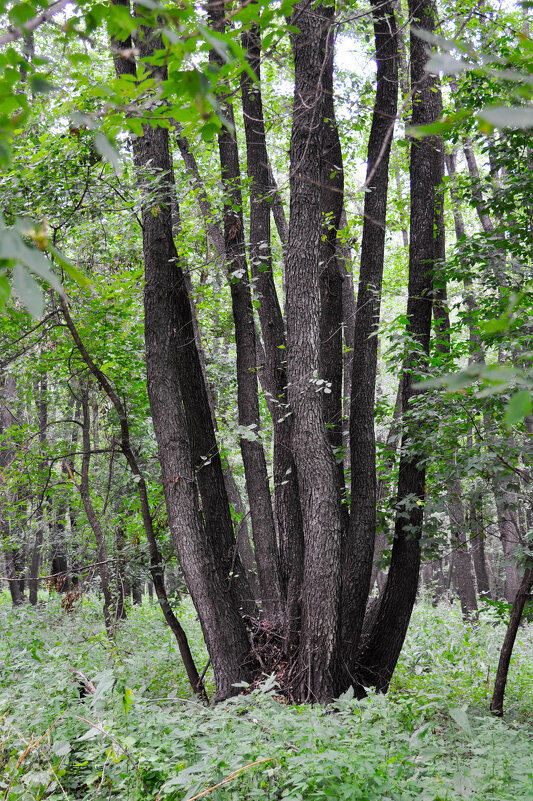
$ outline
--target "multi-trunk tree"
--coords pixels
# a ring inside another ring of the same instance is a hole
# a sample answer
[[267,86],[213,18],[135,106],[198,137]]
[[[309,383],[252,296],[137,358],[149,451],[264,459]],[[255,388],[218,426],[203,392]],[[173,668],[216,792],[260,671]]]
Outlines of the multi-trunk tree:
[[[196,608],[213,667],[219,700],[270,672],[278,672],[283,690],[293,699],[326,702],[353,686],[360,695],[368,685],[387,690],[407,631],[432,521],[431,503],[444,500],[452,555],[449,572],[467,616],[476,606],[473,566],[480,596],[490,593],[484,549],[485,511],[493,512],[505,548],[508,598],[512,601],[520,584],[515,552],[529,525],[521,504],[529,476],[518,443],[507,461],[492,418],[470,394],[466,410],[452,414],[448,403],[416,382],[467,357],[473,366],[487,363],[492,345],[482,346],[475,326],[493,312],[472,268],[461,276],[458,261],[476,263],[474,223],[461,215],[473,207],[497,257],[502,307],[525,229],[517,224],[506,255],[502,233],[512,200],[493,187],[493,211],[482,188],[470,131],[463,142],[471,189],[456,185],[457,163],[434,124],[443,112],[440,79],[427,66],[439,14],[433,0],[411,0],[407,9],[411,37],[405,42],[400,3],[371,2],[376,83],[363,146],[366,164],[360,245],[354,259],[348,236],[354,224],[352,152],[334,58],[347,16],[333,3],[302,0],[274,10],[260,2],[238,7],[222,0],[210,0],[204,9],[149,7],[114,0],[105,15],[84,4],[87,41],[110,55],[99,64],[109,99],[105,111],[129,170],[122,178],[110,175],[100,157],[119,158],[101,132],[93,142],[87,128],[99,119],[92,98],[52,153],[55,164],[62,147],[72,155],[62,180],[65,197],[47,188],[53,176],[28,172],[4,189],[11,224],[32,195],[49,210],[52,232],[31,230],[34,244],[80,254],[89,237],[94,253],[107,252],[89,227],[95,219],[104,227],[126,208],[129,232],[112,222],[116,263],[142,258],[144,289],[125,313],[97,311],[92,332],[76,287],[68,283],[70,299],[48,300],[44,338],[68,364],[71,395],[54,411],[45,399],[61,395],[49,367],[30,377],[39,394],[29,415],[41,450],[38,467],[40,494],[4,489],[1,516],[7,575],[15,603],[21,600],[16,553],[27,553],[32,603],[44,544],[56,538],[54,573],[70,585],[65,536],[86,520],[94,537],[109,636],[122,613],[128,516],[137,514],[157,599],[181,649],[193,688],[201,692],[199,675],[167,596],[159,532],[167,527],[184,580]],[[384,379],[383,288],[396,279],[405,290],[394,333],[403,348]],[[146,388],[116,366],[128,349],[119,331],[142,319]],[[15,377],[5,372],[1,467],[6,478],[17,457],[7,413],[17,394]],[[396,221],[388,182],[393,168],[399,198],[409,191],[409,231],[403,207]],[[213,387],[213,362],[222,353],[231,366],[220,385]],[[120,515],[111,540],[104,528],[111,494]],[[10,351],[5,368],[20,358],[14,324],[6,336]],[[468,314],[458,318],[448,308],[459,285]],[[445,247],[447,220],[453,219],[458,242],[451,258]],[[507,170],[501,142],[492,145],[493,172]],[[491,455],[497,467],[472,467],[476,447]],[[376,420],[387,394],[392,401],[385,434]],[[19,548],[25,506],[36,526]],[[389,572],[379,574],[379,596],[368,602],[383,557]],[[105,453],[110,453],[107,486],[98,473]],[[98,395],[106,414],[101,444],[100,411],[90,405]],[[438,460],[439,436],[447,443],[444,468]],[[392,260],[401,259],[401,278],[390,276]],[[290,80],[292,97],[286,102],[279,84]],[[443,183],[446,154],[451,192],[447,197]],[[510,356],[523,359],[526,335]],[[53,448],[59,440],[69,447],[56,458]],[[268,636],[283,644],[268,655]],[[415,127],[404,139],[399,120]],[[26,82],[35,51],[25,57]],[[201,232],[192,245],[187,239],[196,225]],[[88,271],[105,275],[93,258]],[[208,334],[224,341],[212,348]],[[117,461],[128,479],[116,477]],[[501,344],[498,361],[509,356]]]

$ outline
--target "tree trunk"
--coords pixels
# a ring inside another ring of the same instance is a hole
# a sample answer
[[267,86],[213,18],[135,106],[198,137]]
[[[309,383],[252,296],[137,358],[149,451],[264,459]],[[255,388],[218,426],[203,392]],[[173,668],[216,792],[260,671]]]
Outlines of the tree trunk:
[[477,609],[477,602],[471,558],[466,536],[466,523],[462,495],[462,488],[460,479],[456,478],[447,482],[448,509],[451,533],[451,540],[453,549],[451,569],[455,571],[457,583],[457,589],[463,615],[467,620]]
[[[317,386],[322,397],[327,434],[337,463],[338,492],[342,502],[341,510],[343,531],[347,530],[349,517],[346,495],[342,449],[343,412],[342,403],[343,355],[342,351],[343,303],[342,283],[343,277],[339,260],[337,234],[340,226],[344,199],[344,174],[342,152],[335,114],[333,87],[333,67],[334,49],[333,40],[328,43],[322,77],[323,107],[323,138],[321,162],[321,197],[322,231],[319,260],[320,284],[320,328],[319,377],[325,383]],[[324,14],[333,20],[335,6],[324,6]]]
[[[167,182],[172,170],[167,130],[145,124],[142,136],[135,143],[135,165],[140,174],[149,171],[162,177],[156,197],[144,198],[142,214],[145,273],[145,342],[149,401],[160,458],[169,526],[185,580],[199,616],[206,644],[212,659],[219,700],[236,693],[234,683],[251,678],[245,663],[250,650],[247,632],[238,609],[245,601],[245,577],[236,552],[230,511],[224,484],[221,462],[213,428],[206,388],[196,345],[190,305],[185,284],[184,271],[173,240],[172,207],[173,187]],[[153,31],[144,30],[138,46],[141,57],[149,57],[160,44]],[[116,73],[136,74],[135,62],[115,56]],[[198,488],[202,497],[203,517],[199,507]],[[119,45],[131,49],[131,39]]]
[[378,350],[377,328],[379,324],[385,244],[389,160],[398,96],[398,31],[392,2],[372,2],[377,68],[377,86],[372,123],[368,145],[368,160],[359,282],[354,332],[350,429],[351,495],[352,499],[349,529],[343,551],[343,643],[349,655],[347,661],[348,677],[354,677],[357,649],[368,597],[372,572],[376,523],[376,457],[374,413]]
[[[404,366],[402,393],[402,412],[405,426],[402,438],[402,455],[400,460],[395,529],[391,560],[387,581],[371,631],[362,643],[358,658],[361,667],[358,672],[359,692],[366,686],[374,686],[381,691],[387,690],[405,638],[417,592],[420,561],[420,541],[425,493],[425,469],[420,446],[416,444],[416,433],[421,421],[413,418],[413,412],[416,408],[416,398],[413,383],[424,371],[428,357],[431,326],[433,286],[433,269],[436,251],[434,231],[436,223],[437,187],[441,184],[443,168],[442,142],[438,137],[432,136],[411,143],[410,173],[411,195],[409,271],[407,313],[407,332],[417,344],[417,350],[408,354]],[[440,116],[442,104],[438,79],[425,73],[427,52],[425,43],[411,32],[411,82],[413,94],[412,123],[416,125],[431,123]],[[408,6],[413,26],[434,32],[436,10],[432,0],[412,0]]]
[[[368,147],[367,181],[369,190],[365,196],[365,206],[359,287],[355,325],[350,432],[352,483],[352,511],[345,557],[343,561],[343,611],[344,639],[350,643],[350,672],[353,677],[355,654],[354,649],[360,633],[367,595],[371,585],[376,521],[376,487],[375,464],[374,403],[377,369],[377,338],[375,334],[378,326],[383,266],[388,185],[388,165],[392,132],[397,105],[398,73],[397,47],[398,41],[396,21],[392,4],[384,8],[376,5],[373,12],[378,70],[378,81],[372,126]],[[386,533],[381,531],[380,544],[385,548],[387,540]]]
[[319,261],[322,226],[321,212],[322,204],[320,160],[323,152],[324,93],[322,88],[324,66],[332,63],[326,54],[332,45],[330,19],[323,6],[307,0],[303,0],[294,7],[292,20],[300,32],[292,36],[295,74],[293,117],[290,151],[290,173],[291,205],[286,267],[287,362],[289,389],[288,396],[293,417],[291,444],[297,470],[303,520],[304,556],[301,627],[299,653],[299,685],[296,696],[301,700],[329,701],[337,694],[340,624],[340,579],[341,515],[337,481],[337,467],[328,439],[324,420],[322,399],[316,383],[319,369],[320,317]]
[[518,628],[521,620],[525,604],[529,600],[533,586],[533,568],[529,567],[525,572],[515,598],[504,642],[502,646],[490,708],[495,715],[502,716],[505,690],[510,662]]
[[487,570],[487,566],[485,554],[485,537],[482,524],[482,497],[480,492],[475,491],[471,493],[469,501],[469,518],[471,542],[471,552],[476,578],[478,593],[481,598],[491,598],[490,584]]
[[[280,552],[280,563],[283,591],[286,601],[285,612],[288,623],[288,640],[294,644],[299,625],[303,551],[303,531],[296,469],[290,448],[292,420],[287,408],[287,378],[285,358],[285,334],[282,314],[272,272],[270,202],[273,180],[267,152],[260,80],[260,33],[255,27],[243,35],[243,43],[249,64],[259,81],[256,85],[244,71],[241,81],[243,114],[247,153],[247,169],[250,180],[250,261],[259,307],[258,312],[265,350],[264,375],[268,389],[266,394],[274,432],[273,468],[275,509]],[[288,232],[285,217],[278,210],[278,227],[282,241],[286,242]]]
[[[30,567],[28,579],[29,589],[29,601],[31,605],[36,605],[38,597],[39,576],[44,530],[44,490],[39,498],[35,516],[37,527],[31,554]],[[37,406],[39,433],[39,441],[42,453],[46,445],[46,433],[48,418],[48,412],[47,391],[48,387],[47,376],[45,373],[39,381],[35,381],[34,386],[35,401]],[[39,465],[40,472],[44,475],[46,463],[42,461]]]
[[[282,619],[282,589],[273,513],[267,469],[260,429],[260,418],[256,364],[256,347],[252,300],[244,237],[244,224],[242,208],[241,178],[237,142],[233,133],[224,126],[218,136],[218,141],[224,198],[224,239],[231,294],[237,358],[237,384],[240,443],[250,507],[255,554],[261,591],[263,616],[270,619]],[[264,231],[264,214],[259,216],[256,202],[252,216],[252,246],[270,245],[270,230]],[[210,0],[208,10],[213,28],[218,31],[224,31],[225,10],[224,0]],[[232,105],[224,103],[224,114],[234,126]],[[210,56],[212,63],[221,65],[221,57],[212,51]],[[259,259],[258,250],[251,257]]]

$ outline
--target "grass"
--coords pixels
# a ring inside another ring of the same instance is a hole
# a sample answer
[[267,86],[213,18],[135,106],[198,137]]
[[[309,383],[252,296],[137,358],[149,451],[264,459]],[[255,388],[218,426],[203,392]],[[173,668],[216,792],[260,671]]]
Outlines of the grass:
[[[275,682],[267,677],[260,691],[233,699],[210,710],[191,698],[177,649],[156,605],[147,603],[131,610],[111,645],[102,631],[100,603],[89,595],[73,613],[65,614],[56,598],[37,607],[12,610],[5,594],[0,603],[0,767],[0,799],[101,800],[106,799],[178,801],[203,792],[241,769],[231,780],[206,795],[212,801],[327,799],[455,801],[462,798],[474,801],[533,801],[533,627],[522,628],[515,648],[503,720],[493,718],[487,710],[504,627],[490,611],[482,614],[478,625],[464,625],[457,606],[435,608],[421,600],[415,610],[408,636],[389,694],[356,701],[347,695],[328,708],[282,704],[277,700]],[[185,601],[179,611],[200,667],[207,659],[193,608]],[[97,687],[96,695],[81,699],[73,670],[81,670]]]

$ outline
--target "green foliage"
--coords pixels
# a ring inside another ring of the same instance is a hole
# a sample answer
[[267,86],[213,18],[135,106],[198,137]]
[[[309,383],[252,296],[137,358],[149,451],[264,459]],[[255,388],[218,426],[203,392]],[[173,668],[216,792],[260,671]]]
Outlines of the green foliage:
[[[0,759],[4,772],[0,785],[8,801],[36,798],[63,799],[183,799],[210,788],[239,771],[232,779],[206,796],[213,799],[269,799],[276,800],[331,799],[455,801],[506,801],[533,798],[533,761],[531,757],[533,682],[529,661],[533,635],[531,628],[522,628],[515,651],[508,693],[509,714],[505,721],[492,718],[486,710],[504,627],[490,610],[481,613],[478,625],[464,625],[457,607],[432,607],[422,602],[415,610],[408,638],[388,696],[374,695],[356,702],[349,691],[329,709],[312,706],[289,706],[279,701],[273,677],[251,694],[238,696],[214,708],[203,707],[190,697],[177,650],[157,608],[148,604],[130,610],[128,619],[121,624],[114,644],[103,635],[98,601],[87,595],[81,607],[68,615],[53,601],[46,607],[9,609],[5,595],[0,612],[4,637],[0,646],[0,724],[2,735]],[[187,601],[178,609],[200,665],[206,657],[192,608]],[[96,694],[81,699],[74,670],[80,670],[96,685]]]

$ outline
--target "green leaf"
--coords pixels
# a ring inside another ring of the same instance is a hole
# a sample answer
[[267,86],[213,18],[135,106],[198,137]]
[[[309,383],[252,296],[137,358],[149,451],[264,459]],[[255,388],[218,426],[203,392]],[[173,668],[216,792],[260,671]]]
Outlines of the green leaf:
[[508,429],[519,423],[528,415],[532,413],[532,405],[531,392],[528,390],[521,390],[512,395],[506,407],[504,420],[505,424]]
[[456,723],[468,736],[472,736],[472,731],[468,717],[466,713],[466,707],[450,707],[449,712],[450,716]]
[[11,294],[11,290],[9,282],[6,275],[0,275],[0,311],[5,307],[5,305]]
[[33,278],[27,269],[20,264],[16,264],[13,271],[13,285],[15,292],[34,318],[39,319],[42,315],[44,307],[44,300],[41,288]]
[[94,144],[96,149],[103,159],[109,163],[113,168],[118,177],[122,174],[122,164],[118,152],[107,136],[100,132],[95,135]]
[[48,244],[48,251],[53,254],[59,264],[72,279],[80,286],[86,287],[91,285],[91,280],[81,273],[71,260],[70,260],[56,248],[52,245]]
[[478,113],[479,117],[494,126],[500,128],[513,127],[523,129],[533,128],[533,107],[529,106],[520,107],[498,106],[488,106]]
[[60,757],[65,756],[71,751],[71,744],[67,741],[58,741],[54,743],[52,750],[55,754]]
[[103,733],[98,730],[92,726],[89,730],[79,737],[77,738],[77,742],[85,741],[88,740],[93,739],[97,737]]
[[57,88],[54,84],[51,83],[47,80],[37,75],[33,75],[29,78],[32,91],[35,94],[47,94]]

